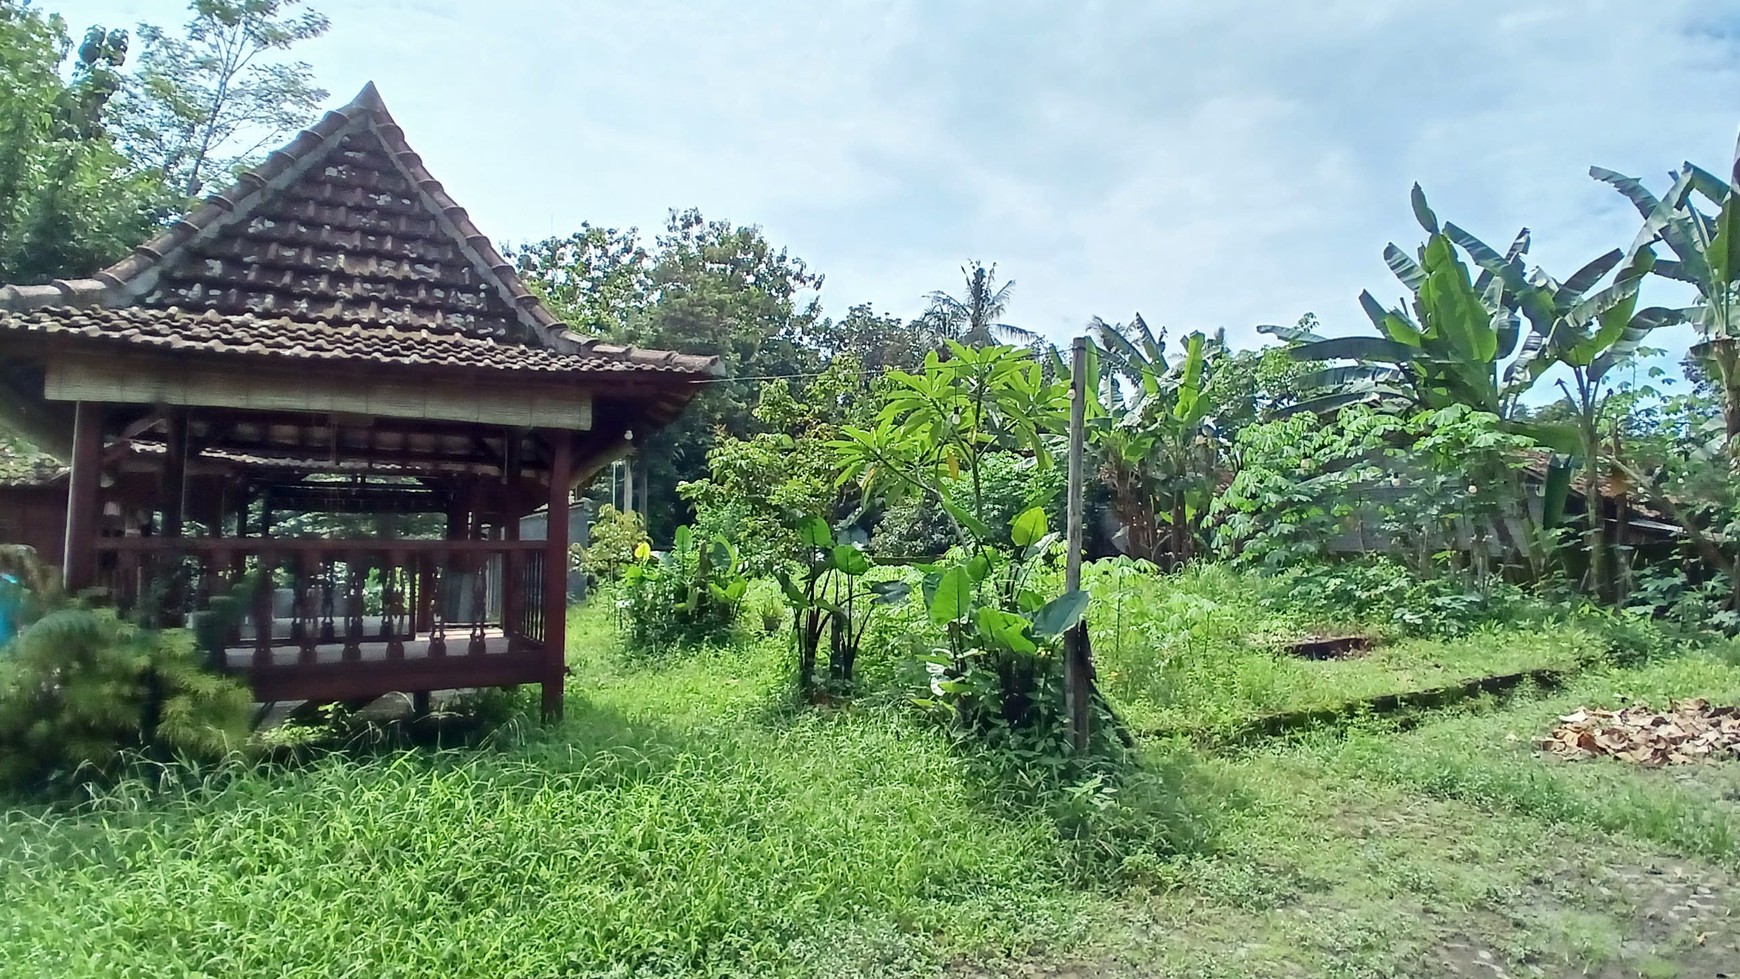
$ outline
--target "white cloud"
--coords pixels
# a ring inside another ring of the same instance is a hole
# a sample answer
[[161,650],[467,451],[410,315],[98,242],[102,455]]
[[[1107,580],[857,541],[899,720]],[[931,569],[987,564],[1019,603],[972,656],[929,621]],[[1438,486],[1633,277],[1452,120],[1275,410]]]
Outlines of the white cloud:
[[[1224,327],[1249,341],[1252,325],[1315,310],[1332,329],[1365,329],[1354,299],[1361,288],[1398,293],[1379,256],[1385,241],[1417,242],[1406,189],[1419,179],[1441,214],[1496,242],[1531,225],[1538,259],[1561,272],[1630,238],[1636,220],[1619,196],[1586,178],[1590,163],[1656,176],[1685,158],[1722,163],[1740,123],[1740,0],[1471,0],[1431,6],[1403,0],[1169,2],[740,3],[358,0],[324,4],[335,27],[306,54],[339,100],[373,77],[416,147],[488,232],[514,241],[570,229],[581,221],[656,228],[667,207],[697,205],[710,216],[757,223],[829,277],[824,297],[835,312],[859,300],[911,314],[929,289],[955,286],[964,259],[993,261],[1019,283],[1013,317],[1061,338],[1092,314],[1124,319],[1134,310],[1177,329]],[[180,3],[78,0],[57,5],[74,21],[181,20]]]

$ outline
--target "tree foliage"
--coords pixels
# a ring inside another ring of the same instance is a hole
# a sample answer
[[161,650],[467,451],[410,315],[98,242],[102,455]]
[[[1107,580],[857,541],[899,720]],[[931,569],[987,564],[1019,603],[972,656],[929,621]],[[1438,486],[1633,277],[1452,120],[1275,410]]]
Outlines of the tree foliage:
[[123,139],[135,161],[157,171],[165,182],[187,197],[196,196],[210,179],[222,179],[250,164],[258,154],[281,143],[311,120],[328,93],[316,85],[310,65],[282,57],[295,46],[325,34],[330,23],[319,11],[301,8],[304,0],[190,0],[190,18],[179,36],[146,24],[138,32],[146,47],[138,74],[123,96],[126,106]]
[[[0,0],[0,121],[0,282],[25,284],[89,274],[118,259],[153,232],[167,199],[160,182],[140,171],[120,152],[108,129],[110,98],[119,86],[119,72],[129,47],[126,33],[93,27],[75,52],[64,20],[12,0]],[[70,59],[69,79],[60,72]]]

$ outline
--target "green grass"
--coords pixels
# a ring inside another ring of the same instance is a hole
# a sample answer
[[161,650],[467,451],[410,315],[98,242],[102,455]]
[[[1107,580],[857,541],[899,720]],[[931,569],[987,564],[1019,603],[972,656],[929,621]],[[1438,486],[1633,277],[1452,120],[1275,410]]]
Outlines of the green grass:
[[[777,671],[778,643],[625,674],[588,675],[576,682],[565,723],[511,750],[406,754],[367,762],[334,758],[293,773],[245,775],[212,794],[134,805],[118,802],[78,816],[9,815],[0,826],[4,870],[0,941],[9,974],[50,976],[195,974],[544,976],[604,974],[617,967],[660,974],[733,975],[752,968],[796,974],[924,963],[955,951],[1003,951],[1067,939],[1078,931],[1088,896],[1070,887],[1053,825],[1039,816],[986,807],[944,739],[891,711],[808,715],[774,726],[756,724]],[[581,663],[604,656],[591,629],[581,642]]]
[[1324,662],[1298,658],[1277,649],[1279,642],[1322,630],[1359,629],[1359,623],[1307,622],[1264,607],[1261,584],[1218,565],[1171,577],[1148,577],[1105,570],[1087,582],[1111,594],[1096,606],[1092,639],[1102,687],[1137,730],[1226,734],[1264,715],[1319,709],[1386,694],[1433,689],[1480,677],[1540,670],[1571,670],[1608,654],[1604,640],[1586,628],[1564,624],[1535,628],[1487,627],[1454,639],[1411,638],[1385,643],[1363,655]]
[[1567,762],[1536,756],[1531,742],[1570,708],[1697,696],[1740,702],[1740,659],[1730,651],[1689,651],[1621,670],[1588,655],[1602,641],[1587,630],[1498,629],[1447,642],[1403,641],[1368,659],[1339,663],[1283,662],[1246,637],[1303,627],[1263,608],[1250,580],[1211,568],[1174,580],[1128,582],[1123,653],[1097,632],[1102,675],[1127,714],[1198,728],[1228,727],[1255,714],[1536,663],[1582,664],[1566,688],[1424,715],[1405,731],[1380,718],[1217,753],[1182,737],[1142,745],[1143,778],[1074,795],[1075,814],[1015,804],[971,757],[900,704],[901,652],[923,642],[921,623],[893,618],[866,651],[865,673],[890,689],[847,709],[796,710],[786,698],[789,651],[778,635],[647,663],[624,659],[603,610],[575,617],[567,720],[470,750],[329,757],[300,768],[230,772],[166,793],[128,784],[79,811],[18,808],[0,815],[0,975],[37,976],[836,976],[1041,975],[1246,977],[1478,975],[1499,964],[1510,975],[1707,975],[1740,958],[1740,763],[1650,772],[1607,761]]

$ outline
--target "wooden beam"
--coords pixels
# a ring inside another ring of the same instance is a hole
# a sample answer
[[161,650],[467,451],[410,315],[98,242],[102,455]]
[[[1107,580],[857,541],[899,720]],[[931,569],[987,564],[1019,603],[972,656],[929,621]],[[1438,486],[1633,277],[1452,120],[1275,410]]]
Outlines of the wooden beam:
[[102,428],[102,406],[96,402],[80,401],[75,405],[74,428],[63,554],[63,584],[69,595],[94,586],[96,577],[96,530],[103,435]]
[[560,719],[563,709],[563,691],[566,669],[565,663],[569,529],[568,513],[573,442],[572,435],[564,430],[546,433],[552,449],[543,574],[543,605],[545,672],[542,683],[542,709],[546,719]]
[[592,427],[593,399],[590,391],[566,378],[496,377],[462,385],[434,383],[410,370],[366,384],[350,372],[262,364],[245,370],[194,361],[159,361],[146,371],[115,358],[70,355],[48,363],[44,392],[48,400],[71,401],[100,396],[112,402],[345,414],[404,419],[441,419],[494,426],[537,426],[583,429]]

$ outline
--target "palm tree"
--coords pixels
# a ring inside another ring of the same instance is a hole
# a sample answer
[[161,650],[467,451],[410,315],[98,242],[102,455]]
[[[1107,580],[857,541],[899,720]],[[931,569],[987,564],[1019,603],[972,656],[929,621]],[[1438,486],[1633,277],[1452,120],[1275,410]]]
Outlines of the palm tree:
[[964,295],[958,299],[939,289],[928,294],[929,307],[917,322],[930,334],[930,340],[939,346],[945,340],[954,340],[966,346],[983,347],[1006,341],[1027,345],[1040,339],[1038,333],[1000,321],[1007,308],[1014,282],[1009,281],[997,286],[995,263],[988,268],[976,260],[961,268],[967,284]]

